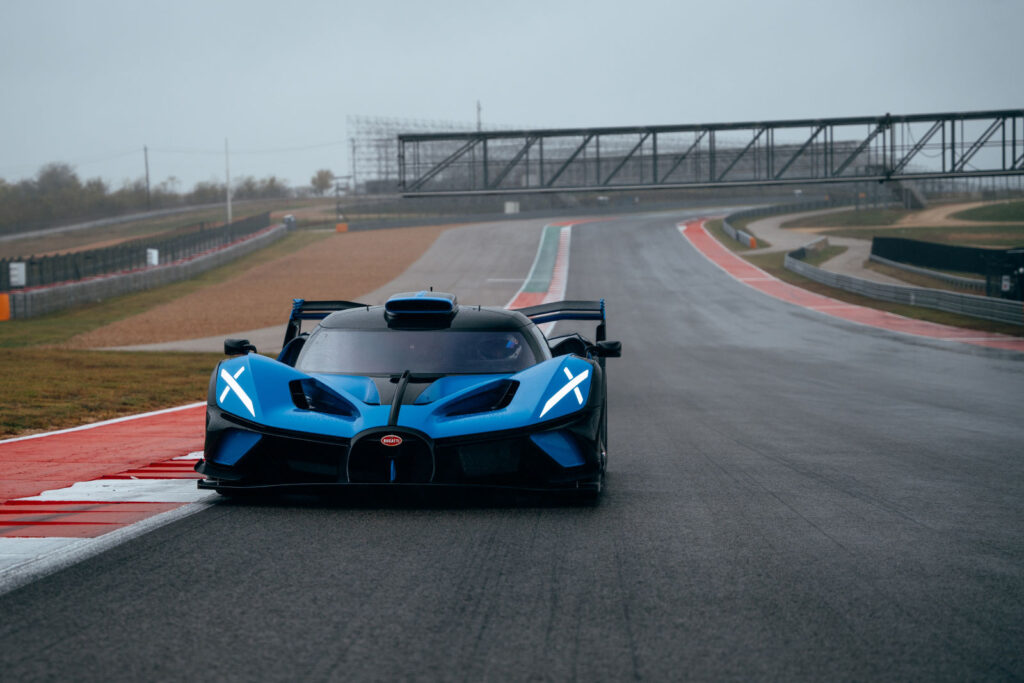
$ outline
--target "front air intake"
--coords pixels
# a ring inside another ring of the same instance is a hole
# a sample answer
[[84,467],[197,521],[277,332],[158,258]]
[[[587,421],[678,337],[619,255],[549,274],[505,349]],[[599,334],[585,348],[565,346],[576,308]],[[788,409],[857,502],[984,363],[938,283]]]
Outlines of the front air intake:
[[428,315],[432,314],[445,315],[452,315],[458,310],[457,298],[454,294],[428,291],[422,291],[397,294],[391,297],[385,304],[385,311],[389,316],[404,315]]

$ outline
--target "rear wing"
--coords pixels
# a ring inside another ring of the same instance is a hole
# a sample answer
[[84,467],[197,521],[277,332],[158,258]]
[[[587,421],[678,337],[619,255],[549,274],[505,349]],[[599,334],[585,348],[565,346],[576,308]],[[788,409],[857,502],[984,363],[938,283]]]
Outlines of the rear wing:
[[367,304],[341,300],[325,301],[307,301],[303,299],[293,299],[293,307],[288,322],[283,343],[283,347],[300,334],[301,330],[301,320],[322,320],[332,313],[338,311],[366,307]]
[[536,324],[540,324],[562,320],[591,320],[599,322],[595,335],[595,341],[600,342],[606,340],[605,300],[595,301],[584,301],[578,300],[553,302],[522,308],[516,310],[529,318]]

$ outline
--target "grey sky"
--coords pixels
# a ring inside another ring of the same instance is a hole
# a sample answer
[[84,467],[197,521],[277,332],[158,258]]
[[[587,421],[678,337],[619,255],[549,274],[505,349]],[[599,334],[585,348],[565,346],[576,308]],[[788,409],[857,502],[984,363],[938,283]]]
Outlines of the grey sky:
[[71,162],[82,178],[100,176],[114,185],[143,174],[142,145],[149,145],[153,183],[175,175],[186,190],[198,181],[224,178],[223,138],[230,138],[232,175],[277,176],[303,186],[318,167],[348,173],[346,115],[372,115],[474,122],[476,100],[482,101],[484,121],[530,127],[637,125],[934,112],[1024,107],[1024,4],[1023,0],[831,2],[802,0],[693,2],[646,0],[619,2],[445,0],[435,3],[394,0],[292,3],[258,0],[148,2],[0,0],[0,176],[10,181],[30,177],[47,161]]

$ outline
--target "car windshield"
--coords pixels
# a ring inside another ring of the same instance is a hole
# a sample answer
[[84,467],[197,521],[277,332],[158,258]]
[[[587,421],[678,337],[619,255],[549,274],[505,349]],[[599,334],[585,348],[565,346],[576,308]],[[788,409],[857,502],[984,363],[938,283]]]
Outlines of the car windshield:
[[352,330],[319,328],[309,337],[296,363],[296,368],[303,372],[369,375],[395,375],[409,369],[412,373],[434,374],[483,373],[508,373],[521,371],[535,364],[537,360],[521,333],[512,331],[393,330]]

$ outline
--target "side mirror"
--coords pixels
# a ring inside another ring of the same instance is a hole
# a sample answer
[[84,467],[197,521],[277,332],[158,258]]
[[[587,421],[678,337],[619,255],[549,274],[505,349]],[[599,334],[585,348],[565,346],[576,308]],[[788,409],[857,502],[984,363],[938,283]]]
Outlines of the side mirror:
[[585,342],[577,336],[569,336],[560,340],[550,348],[553,357],[565,355],[574,354],[583,357],[587,355],[587,346]]
[[592,351],[596,356],[606,358],[614,358],[621,357],[621,341],[601,341],[594,346]]
[[256,348],[246,339],[236,339],[230,338],[224,340],[224,351],[225,355],[243,355],[251,352],[256,353]]

